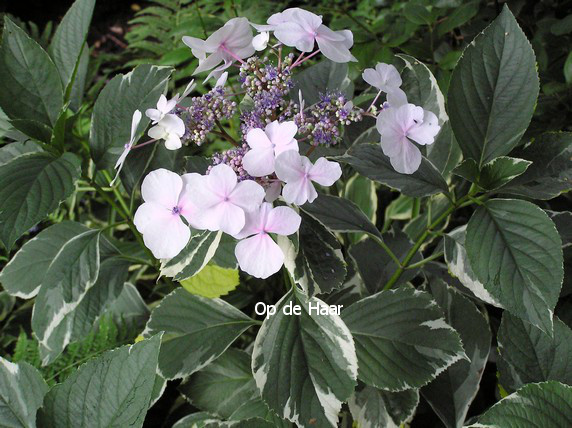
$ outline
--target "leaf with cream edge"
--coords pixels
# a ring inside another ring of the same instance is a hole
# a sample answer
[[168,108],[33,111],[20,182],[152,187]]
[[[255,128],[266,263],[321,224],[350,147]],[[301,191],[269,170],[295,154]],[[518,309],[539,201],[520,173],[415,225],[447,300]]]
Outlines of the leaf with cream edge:
[[220,356],[246,329],[255,324],[253,320],[230,304],[220,299],[210,299],[191,294],[183,288],[179,288],[168,295],[154,309],[143,333],[143,337],[149,337],[159,332],[164,331],[159,359],[159,372],[166,379],[176,379],[185,377],[201,369]]
[[502,427],[568,427],[572,426],[572,387],[555,381],[527,384],[516,392],[504,398],[489,409],[478,418],[478,422],[469,426],[476,428],[489,427],[493,428]]
[[539,82],[533,48],[506,4],[500,15],[480,34],[465,49],[452,74],[448,94],[448,110],[453,131],[466,159],[473,158],[480,167],[497,157],[508,154],[520,141],[532,117],[539,91]]
[[377,389],[369,386],[366,386],[360,390],[355,392],[348,402],[348,405],[353,418],[357,423],[359,428],[376,428],[380,427],[389,428],[399,428],[413,416],[419,402],[419,393],[417,389],[412,389],[399,392],[390,392]]
[[[276,313],[265,320],[255,340],[252,359],[252,369],[256,383],[266,404],[280,416],[295,423],[300,427],[336,427],[342,403],[350,397],[356,385],[357,361],[354,344],[350,332],[340,317],[336,315],[318,315],[310,311],[310,306],[323,308],[328,305],[316,298],[307,298],[300,291],[293,289],[276,304]],[[297,316],[284,315],[283,309],[290,304],[300,306],[301,315]]]
[[51,389],[45,398],[43,406],[39,412],[37,420],[40,428],[56,427],[72,428],[89,426],[95,428],[112,427],[142,427],[154,390],[161,335],[159,334],[130,346],[125,346],[109,351],[87,362],[60,384]]
[[48,391],[48,386],[37,369],[25,362],[13,363],[1,357],[0,358],[0,426],[4,427],[19,428],[27,428],[36,426],[36,412],[41,407],[45,395]]
[[214,256],[221,240],[222,232],[213,232],[205,230],[206,231],[193,231],[190,239],[187,245],[178,255],[171,259],[163,260],[161,264],[161,275],[171,277],[178,282],[192,277],[200,272]]
[[52,261],[42,281],[42,286],[36,298],[32,315],[32,328],[39,341],[40,355],[45,365],[53,359],[53,349],[63,349],[69,339],[69,335],[65,336],[63,345],[59,334],[55,334],[61,323],[65,321],[65,317],[77,308],[90,289],[96,283],[100,268],[100,231],[90,229],[76,236],[64,244]]
[[479,280],[491,295],[496,299],[511,313],[535,325],[547,333],[552,335],[552,315],[559,295],[563,280],[563,256],[561,239],[554,224],[543,210],[531,203],[524,200],[494,199],[482,203],[472,216],[467,226],[465,246],[471,267]]
[[486,318],[472,302],[455,289],[438,279],[432,279],[429,284],[432,295],[445,314],[446,321],[459,333],[469,360],[461,360],[455,363],[430,383],[421,389],[422,396],[426,399],[447,428],[455,428],[462,427],[471,404],[477,394],[482,375],[488,360],[491,344],[491,332]]
[[477,298],[486,303],[496,307],[503,308],[502,304],[493,296],[489,292],[479,280],[471,267],[465,247],[466,231],[466,225],[457,228],[445,235],[444,240],[444,257],[450,272],[453,275]]
[[207,265],[196,275],[185,280],[181,281],[181,285],[190,293],[209,298],[217,298],[227,294],[236,288],[239,284],[239,273],[237,269],[230,269],[224,268],[214,265]]
[[411,288],[398,288],[380,292],[355,303],[342,311],[342,318],[352,334],[355,342],[359,366],[358,379],[368,385],[394,392],[420,387],[425,385],[454,363],[466,357],[459,335],[445,320],[442,312],[436,303],[428,293]]

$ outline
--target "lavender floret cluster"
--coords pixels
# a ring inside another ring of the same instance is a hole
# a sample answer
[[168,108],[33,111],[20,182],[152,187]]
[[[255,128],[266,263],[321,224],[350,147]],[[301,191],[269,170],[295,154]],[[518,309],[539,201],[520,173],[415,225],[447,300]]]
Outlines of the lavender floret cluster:
[[209,166],[206,173],[209,174],[213,167],[220,164],[225,164],[231,167],[238,177],[238,181],[249,180],[255,179],[247,173],[242,164],[243,157],[249,149],[247,143],[243,143],[241,147],[234,148],[223,152],[215,153],[212,157],[212,165]]

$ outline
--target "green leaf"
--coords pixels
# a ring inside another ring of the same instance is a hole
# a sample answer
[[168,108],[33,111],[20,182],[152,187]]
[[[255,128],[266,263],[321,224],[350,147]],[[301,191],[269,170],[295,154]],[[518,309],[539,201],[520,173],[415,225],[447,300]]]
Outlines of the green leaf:
[[4,358],[0,357],[0,425],[4,427],[24,428],[36,427],[36,412],[41,407],[44,396],[48,392],[48,387],[41,375],[37,370],[26,362],[12,363]]
[[414,200],[413,198],[404,195],[400,195],[390,203],[386,208],[385,213],[385,220],[407,220],[411,219]]
[[0,282],[5,290],[14,296],[24,299],[29,299],[37,295],[43,279],[52,261],[63,246],[71,239],[89,229],[79,223],[65,221],[54,225],[42,231],[34,238],[26,243],[0,272]]
[[568,55],[564,64],[563,71],[564,76],[567,84],[572,84],[572,53],[571,51]]
[[40,221],[57,208],[59,204],[73,192],[75,182],[80,176],[80,161],[78,157],[70,153],[65,153],[58,158],[44,152],[23,155],[0,167],[0,180],[3,184],[0,188],[0,199],[2,203],[0,210],[0,239],[9,250],[21,235]]
[[246,402],[259,395],[251,370],[251,360],[250,355],[241,350],[230,348],[213,362],[192,376],[179,386],[179,390],[195,407],[224,419],[229,419],[233,412]]
[[469,408],[479,389],[479,383],[489,356],[491,341],[491,332],[486,318],[469,299],[440,280],[431,280],[430,285],[431,293],[445,314],[445,319],[459,334],[469,360],[459,360],[426,386],[421,389],[421,393],[448,428],[455,428],[463,426]]
[[[5,16],[2,44],[0,48],[0,106],[10,119],[32,121],[51,128],[55,123],[63,104],[63,91],[61,83],[56,67],[46,52],[19,27],[9,18]],[[23,132],[35,138],[21,122],[16,121],[11,124]]]
[[448,111],[455,136],[466,158],[472,158],[481,166],[497,157],[508,154],[519,142],[529,124],[534,110],[539,89],[539,83],[533,49],[506,4],[501,14],[467,47],[453,72],[448,93]]
[[458,333],[445,322],[442,312],[428,293],[410,288],[398,288],[380,292],[361,300],[342,311],[342,318],[352,333],[356,347],[359,367],[358,378],[368,385],[395,392],[420,387],[427,384],[448,367],[466,356]]
[[336,157],[336,160],[349,164],[359,173],[373,180],[400,191],[407,196],[416,197],[426,196],[437,193],[448,192],[448,188],[447,184],[437,169],[432,165],[430,161],[423,157],[419,169],[414,173],[409,175],[397,173],[391,165],[388,157],[383,154],[381,147],[377,144],[360,144],[352,147],[342,156]]
[[462,285],[466,287],[475,297],[488,304],[501,308],[503,308],[502,304],[494,297],[490,294],[474,272],[470,264],[465,246],[466,232],[466,225],[459,227],[445,235],[444,240],[444,256],[450,273],[458,279]]
[[331,230],[341,232],[364,232],[377,237],[381,237],[381,234],[375,226],[365,214],[350,200],[334,196],[324,194],[320,194],[318,198],[312,203],[306,203],[300,208]]
[[156,335],[148,340],[106,352],[100,356],[87,362],[60,384],[51,389],[45,398],[43,407],[38,414],[38,426],[43,427],[77,427],[81,426],[100,427],[121,426],[142,427],[152,394],[155,381],[160,343],[160,335]]
[[480,172],[479,167],[477,163],[474,159],[469,158],[462,161],[457,167],[452,170],[453,174],[463,178],[472,183],[476,183],[478,180]]
[[443,176],[447,176],[455,168],[462,158],[462,153],[451,128],[450,121],[446,121],[442,126],[433,144],[426,146],[427,153],[426,157],[442,174]]
[[511,426],[560,427],[567,427],[572,426],[572,387],[552,381],[526,385],[518,391],[506,397],[485,412],[472,427],[507,427]]
[[[402,54],[398,54],[397,56],[404,64],[403,70],[401,71],[402,83],[401,89],[406,93],[408,102],[422,107],[426,110],[433,112],[437,116],[440,126],[449,120],[445,107],[445,99],[434,76],[427,66],[411,56]],[[426,8],[421,6],[421,9],[427,10]],[[408,5],[414,6],[412,3]]]
[[472,269],[488,291],[511,313],[535,325],[551,335],[552,329],[552,316],[560,291],[563,279],[563,264],[562,243],[554,224],[543,210],[528,201],[504,199],[494,199],[483,203],[472,216],[467,226],[466,239],[466,248]]
[[328,293],[342,286],[347,272],[346,265],[340,244],[336,237],[319,222],[301,211],[302,221],[298,234],[298,249],[288,237],[278,236],[278,243],[281,247],[285,255],[285,265],[297,284],[299,284],[309,296],[322,293]]
[[199,370],[221,355],[244,331],[254,324],[253,320],[231,305],[220,299],[210,299],[191,294],[183,288],[179,288],[165,297],[152,313],[144,333],[145,337],[164,331],[159,360],[159,369],[162,376],[167,379],[183,378]]
[[[370,239],[365,239],[350,247],[350,254],[356,262],[364,284],[369,294],[374,294],[380,291],[394,273],[398,267],[393,260],[383,248],[377,243]],[[395,228],[388,232],[383,234],[382,239],[400,261],[402,262],[413,245],[405,233],[399,229]],[[412,280],[417,275],[418,271],[414,269],[408,269],[402,274],[397,283],[398,284]],[[420,261],[422,257],[418,254],[410,261],[413,263]]]
[[27,153],[40,152],[42,151],[41,147],[38,144],[31,141],[25,142],[15,142],[7,144],[0,148],[0,166],[1,166],[22,155]]
[[399,427],[412,417],[419,402],[419,393],[417,389],[412,389],[399,392],[390,392],[377,389],[369,386],[366,386],[360,390],[355,392],[348,402],[349,407],[353,418],[360,428],[393,427]]
[[[94,106],[90,132],[90,145],[92,158],[101,169],[113,166],[124,149],[124,145],[129,141],[131,119],[134,111],[139,110],[143,112],[147,109],[155,106],[159,97],[166,89],[169,77],[173,70],[167,67],[160,67],[149,65],[140,65],[128,74],[115,76],[104,88],[99,95]],[[150,122],[144,117],[138,129],[142,129]]]
[[99,274],[100,264],[100,240],[101,232],[97,230],[87,230],[71,239],[64,244],[53,259],[42,280],[42,286],[37,296],[32,317],[32,327],[40,346],[40,354],[44,364],[50,362],[67,344],[70,335],[63,335],[66,341],[62,341],[62,335],[56,334],[61,324],[66,321],[65,317],[77,308],[88,291],[96,282]]
[[415,3],[406,3],[403,9],[403,14],[406,19],[411,22],[418,25],[431,25],[432,21],[432,17],[430,12],[425,6]]
[[[252,358],[252,368],[256,383],[266,404],[280,416],[293,422],[300,427],[337,427],[338,415],[343,402],[349,398],[355,388],[357,371],[357,360],[354,346],[350,332],[338,315],[317,315],[318,307],[322,310],[328,306],[316,297],[308,299],[296,290],[291,290],[276,305],[276,313],[265,320],[255,340]],[[286,316],[283,310],[288,305],[299,305],[301,316]]]
[[171,277],[178,282],[192,277],[200,272],[214,256],[218,247],[222,233],[220,232],[200,231],[196,232],[194,231],[187,245],[176,257],[162,262],[161,267],[161,275]]
[[495,190],[510,182],[510,181],[524,173],[532,162],[525,160],[503,156],[494,159],[483,166],[478,182],[479,186],[486,190]]
[[95,4],[95,0],[76,0],[67,12],[56,30],[49,49],[51,55],[57,68],[64,88],[67,88],[72,81],[74,71],[78,66],[82,49],[88,49],[84,44],[86,40]]
[[504,388],[513,391],[528,383],[552,380],[572,385],[572,330],[555,316],[554,319],[554,333],[552,338],[535,327],[504,311],[498,334],[498,341],[500,361],[499,370],[501,374],[500,381]]
[[572,189],[572,133],[545,133],[535,141],[523,149],[514,152],[515,156],[532,162],[529,168],[521,175],[513,180],[500,190],[504,193],[508,193],[535,199],[551,199]]
[[230,269],[224,268],[214,265],[207,265],[196,275],[185,280],[181,281],[181,285],[190,293],[209,298],[216,298],[227,294],[239,285],[239,274],[237,269]]
[[470,1],[454,8],[448,16],[437,27],[437,33],[438,37],[441,37],[464,24],[473,18],[479,11],[480,1]]
[[[378,201],[375,183],[371,180],[358,174],[356,174],[346,182],[344,193],[344,198],[356,204],[372,223],[375,225],[377,218],[377,213]],[[365,236],[362,232],[349,237],[351,242],[357,242]]]
[[291,98],[297,103],[299,102],[298,90],[301,90],[305,105],[309,106],[320,101],[320,95],[330,91],[340,91],[345,95],[351,98],[353,91],[353,84],[348,77],[348,65],[344,63],[337,63],[326,59],[297,73],[293,79],[294,85],[290,93]]

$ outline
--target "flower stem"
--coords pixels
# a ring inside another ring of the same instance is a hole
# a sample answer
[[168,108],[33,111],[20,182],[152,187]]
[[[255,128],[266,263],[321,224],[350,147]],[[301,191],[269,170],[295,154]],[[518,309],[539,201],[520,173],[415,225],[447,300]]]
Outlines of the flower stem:
[[428,237],[433,236],[433,229],[435,228],[460,206],[471,198],[468,194],[450,206],[446,211],[427,227],[423,233],[406,255],[402,263],[386,283],[383,289],[386,290],[390,289],[399,279],[405,270],[410,266],[410,262],[421,247],[424,244]]
[[291,70],[295,67],[300,65],[304,62],[311,58],[319,53],[320,53],[320,49],[317,49],[317,50],[300,60],[301,59],[297,59],[290,67],[290,71]]

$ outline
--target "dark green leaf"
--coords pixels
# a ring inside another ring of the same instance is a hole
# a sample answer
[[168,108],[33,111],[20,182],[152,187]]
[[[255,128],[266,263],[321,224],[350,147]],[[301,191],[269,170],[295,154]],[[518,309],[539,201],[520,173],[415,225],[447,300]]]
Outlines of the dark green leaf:
[[400,392],[390,392],[377,389],[366,385],[363,389],[356,391],[350,399],[348,403],[353,418],[359,427],[367,428],[382,427],[399,427],[412,417],[419,402],[419,393],[417,389],[412,389]]
[[420,387],[426,384],[447,368],[461,359],[466,358],[459,335],[454,329],[445,322],[442,312],[428,293],[410,288],[398,288],[377,293],[354,304],[342,311],[342,317],[353,335],[359,364],[358,378],[368,385],[395,392]]
[[153,310],[144,334],[147,337],[161,331],[165,332],[163,337],[159,359],[159,369],[162,376],[167,379],[183,378],[199,370],[221,355],[247,328],[254,324],[253,320],[231,305],[220,299],[210,299],[190,294],[184,288],[179,288],[163,299],[160,305]]
[[532,162],[525,160],[503,156],[497,158],[486,164],[482,168],[478,182],[479,186],[487,190],[495,190],[510,182],[510,181],[524,173]]
[[465,157],[474,159],[481,166],[499,156],[508,154],[519,142],[530,122],[538,94],[539,84],[534,53],[530,44],[506,4],[501,14],[466,48],[453,73],[448,93],[448,107],[452,128]]
[[447,184],[437,169],[432,165],[430,161],[423,157],[419,169],[414,173],[409,175],[397,173],[391,165],[388,157],[383,154],[381,147],[377,144],[358,144],[349,149],[347,153],[342,156],[337,157],[336,160],[349,164],[359,173],[373,180],[400,191],[408,196],[415,197],[426,196],[437,193],[448,192],[448,188]]
[[80,161],[77,156],[70,153],[64,153],[61,157],[57,158],[45,152],[40,152],[23,155],[0,167],[0,196],[2,203],[0,210],[0,239],[9,250],[14,243],[22,234],[35,225],[58,207],[59,203],[70,195],[74,189],[74,184],[80,175]]
[[348,65],[344,63],[337,63],[326,59],[296,74],[294,78],[294,86],[290,93],[292,98],[295,102],[299,102],[298,93],[300,89],[306,106],[311,105],[320,101],[320,96],[328,91],[340,91],[350,98],[353,93],[353,84],[348,77]]
[[62,383],[51,389],[45,398],[43,406],[38,415],[38,427],[67,427],[74,428],[82,426],[99,427],[142,427],[152,395],[155,381],[160,343],[160,334],[130,346],[125,346],[105,353],[82,366]]
[[465,245],[472,269],[490,294],[497,299],[510,312],[551,334],[552,330],[552,314],[558,298],[563,278],[563,266],[562,243],[554,224],[545,212],[532,203],[520,200],[494,199],[482,204],[468,222]]

